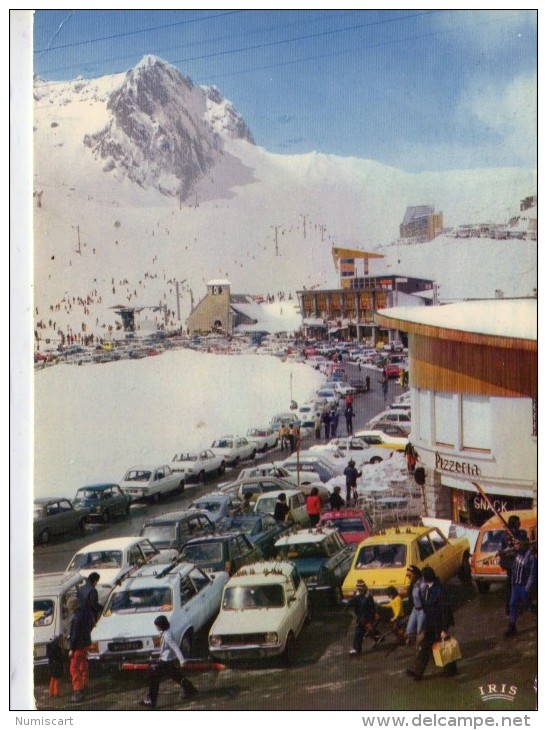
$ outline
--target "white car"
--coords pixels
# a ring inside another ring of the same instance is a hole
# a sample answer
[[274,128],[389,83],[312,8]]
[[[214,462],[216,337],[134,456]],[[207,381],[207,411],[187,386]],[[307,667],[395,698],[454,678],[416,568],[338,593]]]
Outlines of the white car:
[[[376,429],[358,430],[354,434],[354,438],[359,439],[372,446],[395,451],[404,451],[409,441],[408,436],[394,435],[382,430]],[[395,424],[395,428],[399,433],[399,427]],[[401,430],[402,434],[405,432]]]
[[220,456],[224,459],[226,465],[237,466],[240,461],[248,459],[255,459],[257,451],[256,445],[245,437],[233,436],[230,435],[214,440],[211,446],[211,450],[216,454]]
[[286,497],[286,503],[289,508],[288,521],[296,523],[304,527],[309,527],[310,523],[310,519],[306,507],[306,499],[303,493],[299,490],[282,489],[282,490],[266,492],[258,496],[255,503],[254,511],[258,514],[274,514],[275,506],[280,494],[284,493]]
[[226,572],[206,573],[194,565],[187,563],[169,564],[161,571],[151,566],[141,568],[112,591],[105,605],[101,616],[92,632],[89,659],[112,664],[122,664],[126,662],[148,662],[159,659],[160,637],[153,621],[161,614],[167,617],[171,626],[171,632],[180,646],[187,652],[197,634],[218,612],[224,586],[229,578]]
[[74,555],[67,568],[66,573],[77,571],[86,578],[93,572],[99,573],[100,578],[97,588],[100,602],[104,601],[116,583],[129,572],[149,562],[155,563],[161,562],[163,558],[159,550],[146,538],[133,536],[107,539],[95,542],[88,545],[80,550]]
[[77,597],[77,589],[84,584],[85,579],[79,572],[53,573],[34,576],[33,615],[34,650],[34,666],[47,664],[46,648],[49,642],[56,636],[62,637],[61,642],[63,650],[68,650],[69,622],[71,617],[68,610],[68,601],[71,596]]
[[410,411],[391,409],[389,409],[380,413],[369,421],[368,424],[369,428],[375,429],[378,424],[385,422],[391,422],[400,425],[409,435],[411,430],[411,415]]
[[293,660],[296,640],[309,617],[308,590],[293,563],[282,561],[266,561],[243,567],[228,581],[224,589],[220,611],[209,632],[209,651],[213,656],[225,661],[254,658],[282,656],[288,664]]
[[342,381],[328,381],[323,384],[323,388],[327,388],[334,390],[338,393],[340,397],[344,397],[348,395],[355,395],[357,391],[355,387],[351,386],[349,383]]
[[327,482],[334,477],[340,475],[344,471],[339,469],[334,468],[331,463],[325,460],[320,452],[311,452],[311,455],[299,458],[295,455],[278,464],[292,473],[297,477],[299,476],[299,484],[311,484],[317,482],[323,483]]
[[256,466],[242,469],[234,483],[237,482],[239,483],[252,478],[275,477],[297,484],[297,479],[294,473],[285,468],[272,463],[264,463]]
[[140,499],[151,499],[157,502],[163,495],[177,491],[183,491],[185,484],[184,477],[179,473],[173,472],[170,466],[166,465],[155,466],[145,465],[141,465],[130,468],[125,474],[119,484],[123,491],[130,497],[132,501]]
[[257,428],[252,428],[247,431],[246,437],[248,440],[256,445],[257,451],[265,453],[269,449],[277,447],[279,436],[279,432],[268,426]]
[[222,475],[225,470],[225,461],[222,455],[216,454],[210,449],[203,449],[203,450],[192,452],[182,452],[175,454],[170,465],[173,473],[182,475],[185,481],[198,481],[203,482],[207,476],[215,474]]
[[393,452],[381,447],[377,447],[369,444],[357,437],[338,438],[332,439],[327,445],[337,449],[344,454],[346,461],[352,458],[359,464],[372,463],[377,463],[391,457]]
[[236,496],[220,492],[215,492],[202,496],[190,503],[188,510],[197,510],[206,513],[210,520],[215,524],[224,517],[234,514],[241,504],[241,500]]
[[342,396],[333,389],[331,388],[321,388],[316,391],[316,398],[325,400],[328,406],[332,407],[337,405]]

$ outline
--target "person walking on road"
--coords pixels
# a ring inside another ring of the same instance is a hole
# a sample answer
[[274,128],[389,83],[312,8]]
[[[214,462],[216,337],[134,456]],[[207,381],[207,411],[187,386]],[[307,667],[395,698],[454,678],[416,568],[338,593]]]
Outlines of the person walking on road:
[[323,412],[322,419],[324,427],[324,431],[325,441],[329,442],[330,438],[331,414],[327,407]]
[[348,463],[348,466],[345,468],[344,473],[346,480],[346,503],[349,508],[352,498],[356,498],[357,478],[363,474],[355,468],[355,463],[352,458]]
[[354,414],[352,402],[346,405],[345,411],[345,415],[347,435],[349,436],[353,434],[353,422]]
[[518,515],[511,515],[508,519],[507,523],[509,530],[503,532],[500,542],[500,549],[498,553],[500,567],[504,569],[507,573],[505,588],[505,603],[506,617],[509,618],[511,594],[512,592],[512,569],[516,554],[516,541],[527,538],[527,533],[521,529],[521,523]]
[[322,423],[321,415],[320,413],[316,413],[314,419],[314,427],[315,437],[316,441],[320,441],[321,437],[321,421]]
[[512,588],[509,615],[509,624],[504,636],[509,637],[515,636],[517,632],[516,623],[519,610],[520,607],[525,608],[529,608],[529,597],[537,578],[537,561],[533,552],[530,548],[528,537],[523,537],[515,541],[516,555],[511,570]]
[[154,625],[160,633],[160,653],[159,662],[151,665],[148,679],[149,683],[148,696],[141,700],[139,704],[152,709],[156,707],[160,684],[164,679],[171,678],[181,686],[181,700],[187,700],[197,693],[196,687],[184,676],[182,669],[186,660],[176,640],[170,630],[170,623],[165,615],[159,615],[154,621]]
[[381,380],[381,385],[383,396],[384,402],[387,400],[388,390],[389,379],[385,371]]
[[352,645],[352,647],[349,651],[349,656],[356,656],[361,654],[363,640],[365,636],[369,636],[373,640],[375,644],[379,644],[383,639],[376,627],[379,617],[374,600],[366,584],[362,579],[358,579],[356,585],[356,591],[352,597],[343,603],[353,610],[356,618],[356,622]]
[[[406,670],[407,675],[417,681],[421,680],[426,667],[433,654],[433,643],[449,637],[449,628],[454,622],[452,610],[443,587],[431,566],[425,566],[422,571],[423,586],[422,591],[422,598],[425,617],[423,639],[419,646],[413,667]],[[446,676],[452,676],[458,673],[457,665],[454,660],[444,667],[443,672]]]
[[341,486],[335,486],[332,493],[330,494],[329,499],[330,508],[334,511],[338,511],[341,510],[344,504],[344,501],[340,494],[341,490]]

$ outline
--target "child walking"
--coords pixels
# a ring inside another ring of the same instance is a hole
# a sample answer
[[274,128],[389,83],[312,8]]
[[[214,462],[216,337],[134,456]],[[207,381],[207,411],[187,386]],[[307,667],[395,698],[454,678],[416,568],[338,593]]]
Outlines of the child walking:
[[60,680],[63,674],[64,660],[60,636],[54,636],[46,646],[46,655],[48,662],[48,666],[50,679],[49,686],[49,693],[50,697],[55,698],[60,696]]

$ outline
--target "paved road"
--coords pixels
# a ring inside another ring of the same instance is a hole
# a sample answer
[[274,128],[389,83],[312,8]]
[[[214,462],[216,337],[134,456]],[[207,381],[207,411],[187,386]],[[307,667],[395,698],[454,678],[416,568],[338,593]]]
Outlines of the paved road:
[[[501,590],[495,588],[487,596],[478,595],[472,586],[462,586],[455,581],[448,585],[456,608],[456,634],[463,652],[459,676],[446,680],[432,664],[420,684],[406,678],[405,669],[412,662],[413,649],[396,645],[390,636],[378,647],[369,646],[362,657],[355,659],[348,656],[353,629],[353,616],[343,609],[316,611],[313,620],[303,631],[298,641],[298,659],[289,669],[278,663],[235,666],[213,674],[203,674],[193,678],[200,693],[186,705],[180,702],[176,686],[168,681],[161,686],[159,709],[172,710],[337,710],[431,710],[522,711],[535,709],[537,697],[532,686],[537,673],[537,616],[528,612],[520,619],[518,636],[510,640],[502,638],[505,622]],[[86,701],[76,707],[70,703],[70,684],[67,677],[63,682],[63,696],[55,701],[48,698],[46,674],[40,669],[35,676],[35,697],[37,708],[43,710],[139,710],[138,701],[145,693],[145,677],[139,672],[109,672],[93,667],[90,693]],[[36,572],[64,570],[71,556],[80,547],[96,539],[138,533],[145,515],[183,507],[195,496],[213,489],[215,481],[165,500],[161,505],[133,506],[130,517],[111,524],[88,527],[85,536],[66,538],[35,550],[34,564]],[[371,372],[372,391],[356,397],[354,428],[364,427],[370,418],[385,407],[376,372]],[[512,699],[485,700],[489,684],[516,688]],[[207,656],[206,631],[193,648],[194,656]],[[400,392],[400,385],[391,381],[388,403]],[[349,365],[350,375],[357,375],[357,367]]]

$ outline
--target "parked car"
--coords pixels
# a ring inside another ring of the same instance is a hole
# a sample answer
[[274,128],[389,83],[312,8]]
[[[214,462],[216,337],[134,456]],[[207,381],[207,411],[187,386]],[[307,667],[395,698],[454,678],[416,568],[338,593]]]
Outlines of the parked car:
[[282,412],[275,414],[272,418],[270,422],[270,426],[274,431],[279,432],[280,428],[284,425],[288,426],[293,425],[300,425],[300,420],[296,413],[292,411]]
[[72,572],[77,571],[86,578],[93,572],[99,572],[100,580],[97,586],[100,601],[102,602],[117,582],[130,571],[148,562],[159,563],[161,557],[160,552],[147,538],[132,536],[107,539],[95,542],[88,545],[77,552],[71,560],[65,572]]
[[[492,515],[480,528],[470,563],[471,567],[471,575],[475,582],[479,593],[487,593],[492,583],[506,582],[507,572],[500,566],[500,559],[498,554],[502,547],[501,538],[505,531],[502,521],[497,515]],[[526,532],[531,542],[537,542],[537,512],[533,510],[514,510],[501,513],[506,523],[511,515],[515,515],[519,517],[521,523],[520,528]]]
[[124,662],[150,662],[159,658],[161,639],[153,622],[160,613],[169,619],[171,632],[177,643],[188,652],[197,634],[218,613],[223,588],[229,576],[224,572],[207,574],[197,567],[188,563],[169,564],[160,572],[150,565],[141,568],[114,589],[107,600],[102,614],[92,632],[89,659],[104,663],[120,665]]
[[195,537],[215,532],[215,524],[211,519],[208,512],[190,509],[189,510],[175,511],[156,516],[146,520],[143,524],[139,536],[146,538],[161,552],[170,551],[172,555],[179,552],[187,541]]
[[210,519],[215,523],[224,517],[232,514],[240,507],[241,501],[237,498],[227,494],[219,493],[214,492],[199,498],[191,502],[188,508],[206,512]]
[[354,545],[361,542],[372,534],[373,530],[372,518],[362,509],[351,508],[334,511],[330,510],[323,513],[320,518],[319,526],[332,526],[338,529],[342,538],[346,543]]
[[258,428],[252,428],[248,430],[246,436],[249,441],[255,444],[257,451],[264,453],[269,449],[277,447],[279,436],[279,431],[273,429],[270,425]]
[[117,515],[129,515],[130,511],[131,500],[123,491],[118,484],[105,483],[84,486],[77,490],[74,501],[74,506],[78,509],[84,508],[89,510],[89,518],[97,518],[106,523],[113,517]]
[[273,551],[273,547],[275,542],[281,534],[285,533],[291,527],[286,523],[281,523],[276,521],[271,514],[237,514],[230,517],[223,518],[218,524],[218,530],[224,532],[241,532],[245,534],[253,545],[257,546],[265,558],[271,558]]
[[400,377],[401,370],[399,365],[394,363],[390,363],[385,365],[383,369],[388,378],[392,379]]
[[287,663],[293,661],[295,653],[295,643],[309,615],[308,591],[295,566],[291,562],[267,561],[246,566],[231,577],[224,588],[220,610],[209,632],[209,651],[215,657],[225,661],[266,657],[282,656]]
[[268,492],[277,491],[277,492],[295,488],[294,482],[275,477],[264,477],[262,478],[253,478],[242,480],[239,484],[238,496],[242,501],[246,494],[252,494],[251,501],[255,502],[258,495]]
[[261,560],[263,556],[261,550],[249,540],[243,532],[219,533],[192,539],[186,543],[181,552],[181,557],[184,561],[198,565],[205,572],[225,571],[232,576],[238,569],[244,565]]
[[211,449],[201,449],[203,450],[192,452],[179,452],[174,455],[170,465],[173,473],[182,475],[183,479],[183,488],[189,482],[204,482],[207,476],[220,475],[224,473],[226,464],[223,456],[219,454],[215,454]]
[[299,524],[307,528],[310,524],[310,519],[306,509],[306,499],[303,493],[299,490],[281,490],[276,492],[271,492],[258,496],[255,505],[255,513],[260,514],[273,514],[276,502],[280,493],[285,494],[289,511],[287,521]]
[[292,455],[278,464],[299,477],[300,484],[310,484],[316,482],[326,483],[343,472],[343,469],[337,469],[323,457],[320,451],[304,456],[300,456]]
[[278,539],[274,548],[274,558],[278,560],[287,560],[295,564],[300,575],[306,584],[310,597],[314,596],[326,600],[335,605],[339,604],[341,600],[341,587],[352,563],[355,547],[344,542],[337,528],[324,526],[320,528],[292,530]]
[[328,442],[327,446],[337,449],[343,453],[346,460],[353,459],[361,465],[367,463],[378,463],[386,459],[391,457],[392,453],[384,448],[371,445],[361,439],[355,437],[335,438]]
[[61,644],[64,652],[68,651],[69,622],[71,617],[68,608],[68,601],[71,596],[76,596],[78,588],[84,584],[85,578],[77,572],[59,573],[42,574],[34,576],[33,605],[34,665],[47,665],[46,648],[51,639],[57,636],[62,637]]
[[398,424],[406,432],[407,437],[411,430],[411,416],[410,412],[391,409],[382,412],[370,420],[368,423],[369,428],[372,429],[381,428],[381,424],[385,422]]
[[[283,467],[282,467],[271,462],[256,465],[252,467],[248,467],[241,470],[235,482],[230,483],[240,482],[240,483],[248,479],[268,477],[273,477],[282,479],[296,483],[296,481],[293,473]],[[226,485],[222,484],[221,487]]]
[[323,385],[324,388],[328,388],[333,390],[337,392],[339,396],[344,398],[348,395],[355,395],[356,390],[351,384],[346,381],[340,380],[333,380],[331,381],[326,381]]
[[63,498],[45,497],[47,498],[35,498],[33,506],[33,530],[34,544],[48,544],[52,536],[60,535],[77,530],[84,531],[90,512],[88,507],[75,507],[70,500]]
[[[358,430],[354,434],[354,438],[362,440],[366,444],[380,448],[396,451],[404,451],[407,445],[409,440],[408,436],[402,428],[396,424],[388,424],[385,431],[379,428],[373,429]],[[392,428],[396,429],[399,435],[391,434],[388,432]]]
[[421,569],[427,565],[433,568],[439,579],[444,582],[457,575],[464,577],[468,574],[470,547],[468,539],[464,537],[448,540],[437,527],[408,526],[384,529],[381,534],[370,536],[358,545],[352,565],[342,587],[344,598],[350,598],[355,591],[357,580],[364,579],[377,603],[387,603],[390,599],[386,592],[387,586],[394,586],[406,602],[408,599],[409,584],[405,573],[409,565],[415,565]]
[[130,468],[125,474],[120,482],[120,486],[123,490],[132,500],[149,499],[157,502],[163,496],[172,492],[183,491],[185,483],[184,478],[178,473],[173,472],[170,466],[166,465],[154,466],[145,465]]
[[330,407],[337,405],[342,396],[333,389],[331,388],[321,388],[316,391],[316,397],[319,398],[324,399]]
[[245,437],[239,437],[228,436],[214,440],[211,446],[211,450],[216,454],[220,456],[224,459],[226,465],[237,466],[240,461],[248,459],[255,459],[257,451],[256,445]]

